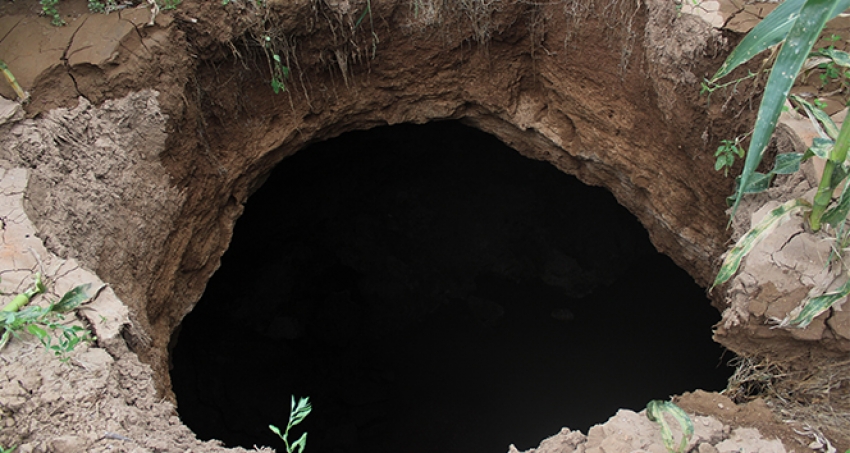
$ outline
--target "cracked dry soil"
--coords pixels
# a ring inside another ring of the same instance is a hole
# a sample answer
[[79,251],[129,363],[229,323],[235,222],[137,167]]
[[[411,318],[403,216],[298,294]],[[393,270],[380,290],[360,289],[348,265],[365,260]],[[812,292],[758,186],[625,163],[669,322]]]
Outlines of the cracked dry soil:
[[[266,10],[247,3],[186,0],[177,10],[152,17],[149,9],[135,6],[107,15],[88,14],[83,0],[66,0],[59,5],[67,27],[52,28],[35,0],[0,3],[0,54],[33,98],[24,108],[5,101],[0,107],[0,288],[7,297],[27,287],[34,271],[44,272],[54,297],[77,284],[92,282],[94,299],[68,320],[94,330],[98,341],[78,349],[67,364],[58,362],[31,337],[15,338],[0,355],[0,445],[22,452],[186,452],[243,451],[200,440],[178,419],[168,377],[168,341],[203,292],[227,245],[244,202],[278,162],[310,143],[375,125],[459,119],[499,138],[527,157],[544,160],[589,184],[605,187],[646,226],[654,245],[705,286],[728,242],[723,202],[731,184],[713,171],[710,156],[718,141],[748,129],[754,89],[709,105],[697,96],[699,80],[715,69],[736,39],[733,29],[748,16],[733,5],[721,4],[719,11],[735,12],[721,29],[661,1],[593,3],[568,0],[545,5],[501,1],[497,8],[471,11],[450,2],[422,2],[422,13],[396,0],[370,2],[371,34],[354,26],[367,3],[355,1],[270,1]],[[768,319],[786,314],[809,287],[833,284],[834,275],[823,271],[822,241],[791,221],[776,241],[794,238],[780,249],[757,249],[733,282],[711,294],[713,305],[724,314],[714,339],[759,367],[767,363],[793,379],[775,374],[761,394],[751,386],[731,393],[737,400],[698,390],[675,398],[696,420],[697,433],[688,449],[701,452],[826,450],[812,443],[814,430],[822,432],[841,450],[849,448],[846,375],[840,367],[850,349],[850,320],[840,304],[803,331],[772,330]],[[641,413],[624,410],[585,434],[563,429],[533,452],[665,452],[658,428]],[[285,95],[270,94],[265,37],[270,37],[293,70]],[[785,180],[769,195],[776,199],[811,190],[811,176]],[[800,134],[789,129],[777,145],[778,152],[804,147]],[[739,235],[753,208],[737,217]],[[3,83],[0,94],[11,99],[15,94]],[[792,394],[797,406],[778,404]],[[829,380],[825,388],[802,385]]]

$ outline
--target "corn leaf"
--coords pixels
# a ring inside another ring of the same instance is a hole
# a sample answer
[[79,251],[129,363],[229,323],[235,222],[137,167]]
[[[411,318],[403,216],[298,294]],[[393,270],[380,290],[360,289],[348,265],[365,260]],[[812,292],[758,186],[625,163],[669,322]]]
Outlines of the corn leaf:
[[[765,174],[757,172],[754,172],[746,187],[741,191],[746,194],[759,193],[768,189],[773,176],[771,173]],[[736,187],[740,188],[742,178],[740,176],[736,178]]]
[[836,302],[846,297],[850,294],[850,278],[843,285],[834,292],[825,294],[807,300],[802,304],[802,308],[794,319],[790,319],[790,314],[780,323],[780,327],[790,327],[805,328],[813,321],[813,319],[830,308]]
[[791,95],[790,98],[803,107],[807,115],[820,130],[818,131],[822,136],[824,133],[834,141],[837,137],[840,129],[835,124],[826,112],[810,103],[804,99],[796,95]]
[[743,236],[737,242],[727,254],[715,279],[709,291],[718,285],[723,284],[733,276],[737,271],[743,258],[751,252],[753,248],[771,232],[798,211],[811,207],[810,203],[801,199],[793,199],[770,211],[759,223],[754,226]]
[[826,223],[836,228],[842,227],[847,218],[848,214],[850,214],[850,184],[845,184],[837,204],[825,212],[822,218],[822,222]]
[[850,55],[846,52],[836,49],[832,49],[826,48],[814,53],[817,55],[824,56],[831,59],[837,65],[850,68]]
[[833,140],[817,137],[813,139],[813,145],[807,149],[803,156],[803,160],[806,160],[814,156],[826,160],[829,158],[829,154],[834,144]]
[[[713,82],[727,75],[740,65],[748,61],[763,51],[780,43],[785,39],[797,19],[806,0],[786,0],[754,27],[732,52],[711,80]],[[839,0],[830,12],[829,19],[833,18],[846,9],[850,7],[850,0]]]
[[712,83],[725,76],[742,64],[748,61],[763,51],[782,42],[786,37],[806,0],[786,0],[770,13],[751,30],[727,58],[715,75],[711,79]]
[[752,176],[762,159],[765,150],[774,131],[785,101],[798,74],[831,13],[840,2],[846,2],[850,0],[807,0],[793,24],[778,55],[770,74],[761,103],[741,176],[741,180],[732,209],[733,217]]
[[[685,451],[690,439],[693,435],[694,429],[693,423],[687,413],[675,404],[669,401],[652,400],[647,404],[646,415],[649,420],[658,423],[661,429],[662,439],[667,450],[672,453],[676,452],[680,453]],[[680,425],[682,432],[682,437],[678,447],[675,446],[672,430],[670,428],[664,415],[665,413],[671,415]]]

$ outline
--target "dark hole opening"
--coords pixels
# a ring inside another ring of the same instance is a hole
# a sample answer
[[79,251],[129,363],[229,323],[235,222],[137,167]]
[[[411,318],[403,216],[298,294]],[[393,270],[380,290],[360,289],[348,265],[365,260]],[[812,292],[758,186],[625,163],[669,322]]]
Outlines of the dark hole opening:
[[219,439],[229,446],[269,445],[283,452],[283,444],[266,426],[286,426],[291,395],[310,397],[315,409],[295,433],[309,432],[306,452],[505,452],[510,442],[525,450],[564,427],[584,430],[611,417],[619,407],[641,410],[648,401],[695,389],[721,390],[731,371],[721,364],[723,349],[711,340],[711,326],[720,318],[692,278],[653,248],[644,229],[606,190],[586,186],[547,163],[526,159],[491,136],[454,122],[375,128],[316,144],[283,161],[248,203],[221,266],[195,310],[184,319],[173,354],[172,378],[182,420],[202,439]]

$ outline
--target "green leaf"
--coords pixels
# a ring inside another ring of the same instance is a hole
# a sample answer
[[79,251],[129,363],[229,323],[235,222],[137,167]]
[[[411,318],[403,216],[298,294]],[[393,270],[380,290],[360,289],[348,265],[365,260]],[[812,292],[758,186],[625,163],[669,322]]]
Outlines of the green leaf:
[[850,55],[846,52],[837,49],[831,48],[833,49],[827,48],[819,51],[814,54],[827,57],[831,59],[837,65],[850,68]]
[[800,163],[804,154],[800,153],[784,153],[777,155],[772,173],[779,174],[792,174],[798,171],[800,167]]
[[843,285],[834,292],[825,294],[808,300],[803,303],[800,312],[794,319],[790,320],[787,318],[779,325],[783,327],[790,326],[804,328],[808,326],[813,320],[816,317],[827,310],[836,302],[850,295],[850,278]]
[[[672,402],[668,401],[653,400],[648,403],[646,413],[648,419],[659,424],[661,428],[662,439],[667,450],[672,453],[680,453],[684,452],[694,432],[694,427],[692,421],[685,411]],[[673,434],[663,414],[669,414],[679,423],[682,433],[682,437],[677,448],[674,442]]]
[[[747,186],[742,192],[746,194],[759,193],[768,189],[773,176],[771,173],[766,174],[755,172],[752,177]],[[736,187],[740,187],[741,176],[736,178]]]
[[841,2],[850,2],[850,0],[807,0],[800,11],[789,32],[771,71],[760,106],[741,177],[741,181],[732,210],[733,217],[749,182],[762,159],[765,150],[774,131],[785,100],[802,66],[835,6]]
[[848,214],[850,214],[850,184],[845,184],[837,204],[825,212],[822,218],[822,221],[836,228],[838,228],[843,225],[847,218]]
[[838,128],[826,112],[822,109],[795,95],[791,95],[790,98],[804,108],[808,117],[817,123],[823,126],[823,130],[818,132],[824,133],[834,140],[837,138],[839,132]]
[[302,435],[297,441],[293,443],[291,447],[291,451],[300,453],[303,452],[304,448],[306,447],[307,435],[308,433],[304,432]]
[[279,428],[274,425],[269,425],[269,429],[274,433],[278,435],[281,439],[284,439],[284,437],[282,433]]
[[31,324],[27,326],[27,331],[38,338],[43,341],[48,335],[47,331],[33,324]]
[[826,161],[829,157],[829,155],[834,145],[833,140],[817,137],[813,139],[813,145],[807,149],[803,156],[803,160],[806,160],[811,157],[817,157]]
[[716,81],[732,72],[735,68],[748,61],[763,51],[782,42],[786,37],[806,0],[787,0],[781,4],[754,27],[736,47],[710,81]]
[[[711,80],[713,82],[729,74],[733,70],[742,64],[748,61],[763,51],[780,43],[785,40],[807,0],[786,0],[754,27],[732,52]],[[850,6],[850,0],[835,1],[835,7],[830,11],[829,19],[834,18]]]
[[300,398],[296,406],[294,395],[292,398],[290,418],[290,426],[294,426],[300,423],[311,412],[312,408],[309,402],[309,397]]
[[798,211],[811,207],[810,203],[801,199],[793,199],[770,211],[759,223],[754,226],[743,236],[737,242],[727,254],[715,279],[709,290],[729,280],[737,271],[743,258],[760,242],[771,232]]
[[77,286],[65,293],[59,302],[54,305],[53,310],[60,313],[68,312],[76,308],[83,303],[87,301],[90,297],[87,292],[91,286],[91,283],[81,285]]

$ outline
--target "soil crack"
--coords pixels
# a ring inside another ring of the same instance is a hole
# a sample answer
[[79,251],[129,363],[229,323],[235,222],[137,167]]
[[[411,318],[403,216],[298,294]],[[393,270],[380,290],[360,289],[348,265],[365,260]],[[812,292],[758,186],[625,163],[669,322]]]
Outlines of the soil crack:
[[87,96],[80,91],[78,83],[72,72],[72,69],[69,63],[69,52],[73,46],[76,35],[86,23],[89,17],[84,17],[82,21],[72,34],[65,49],[61,58],[60,59],[65,67],[67,72],[73,83],[77,94],[89,100]]
[[17,27],[21,22],[21,20],[19,20],[6,32],[8,33],[4,34],[2,38],[0,38],[0,43],[2,43]]

